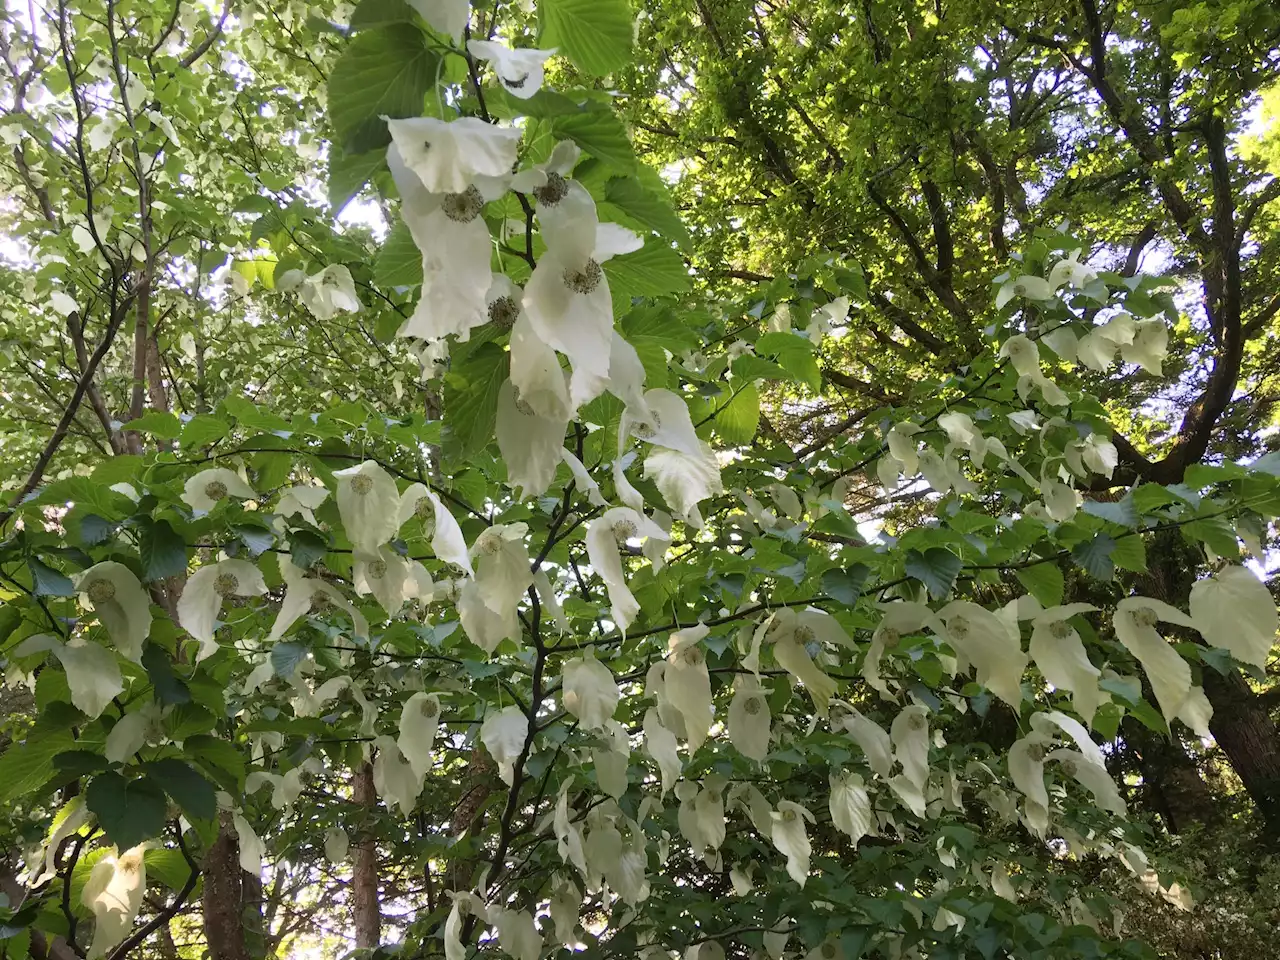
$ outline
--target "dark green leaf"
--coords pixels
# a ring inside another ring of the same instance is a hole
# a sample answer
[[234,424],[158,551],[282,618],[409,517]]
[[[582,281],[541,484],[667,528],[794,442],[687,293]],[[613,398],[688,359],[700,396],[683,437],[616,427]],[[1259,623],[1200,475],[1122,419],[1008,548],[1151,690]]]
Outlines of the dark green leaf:
[[187,569],[186,543],[166,520],[156,520],[145,525],[140,540],[140,556],[143,566],[143,580],[151,581],[184,574]]
[[166,793],[193,819],[211,820],[217,815],[217,805],[214,786],[203,776],[186,763],[175,758],[165,758],[145,764],[144,768],[149,778],[161,785]]
[[186,738],[183,745],[185,754],[200,765],[219,784],[234,794],[242,788],[245,777],[245,767],[243,757],[231,742],[211,735],[201,734]]
[[855,564],[845,570],[837,569],[829,570],[823,574],[821,582],[823,594],[849,606],[854,606],[870,574],[870,568],[863,564]]
[[922,552],[914,550],[908,550],[905,567],[906,573],[925,584],[931,597],[936,600],[942,600],[949,594],[962,567],[962,560],[956,555],[943,547],[933,547]]
[[191,702],[191,693],[185,682],[174,673],[168,653],[158,644],[148,642],[144,649],[141,662],[153,686],[157,698],[163,705],[175,705]]
[[628,0],[543,0],[538,5],[541,30],[540,45],[544,48],[556,47],[584,72],[597,76],[604,76],[620,69],[628,63],[634,36],[633,15]]
[[1052,607],[1061,604],[1064,592],[1064,576],[1055,562],[1045,562],[1015,570],[1015,576],[1027,591],[1045,607]]
[[270,659],[273,671],[277,676],[286,679],[292,676],[301,662],[306,658],[309,649],[305,644],[289,641],[278,642],[271,648]]
[[80,542],[86,546],[92,546],[105,541],[114,533],[116,525],[96,514],[89,513],[79,518]]
[[247,524],[241,524],[234,528],[236,533],[252,556],[256,557],[272,547],[275,541],[275,535],[272,530]]
[[328,185],[328,196],[332,215],[337,216],[351,199],[360,191],[363,186],[385,163],[385,151],[377,149],[358,154],[346,154],[336,144],[330,146]]
[[417,22],[417,14],[404,0],[362,0],[350,16],[349,25],[352,32],[393,24],[413,24]]
[[75,591],[73,582],[67,577],[48,566],[32,555],[28,560],[28,566],[32,576],[34,593],[38,596],[51,596],[68,597],[73,595]]
[[1076,545],[1071,552],[1074,559],[1087,571],[1097,579],[1108,583],[1114,575],[1114,563],[1112,559],[1112,553],[1116,545],[1116,540],[1104,533],[1099,533],[1092,539]]
[[309,569],[322,559],[327,552],[328,546],[325,540],[319,535],[308,530],[295,530],[289,534],[289,545],[291,552],[291,558],[294,564],[304,569]]
[[97,775],[89,784],[86,791],[86,806],[95,814],[109,841],[123,851],[160,835],[164,828],[167,810],[167,803],[163,790],[153,782],[145,779],[128,781],[118,773],[108,772]]
[[104,756],[87,750],[75,749],[57,754],[53,759],[53,765],[58,775],[67,779],[75,779],[91,773],[95,773],[108,769],[108,762]]
[[329,118],[337,134],[339,145],[344,151],[357,154],[367,152],[390,142],[390,135],[382,115],[398,119],[422,115],[425,97],[436,80],[438,57],[428,48],[421,30],[402,24],[374,29],[356,35],[331,72],[328,81]]
[[492,342],[482,344],[445,376],[444,404],[449,418],[449,427],[445,439],[446,452],[451,459],[463,460],[484,448],[495,435],[498,390],[509,376],[509,354]]

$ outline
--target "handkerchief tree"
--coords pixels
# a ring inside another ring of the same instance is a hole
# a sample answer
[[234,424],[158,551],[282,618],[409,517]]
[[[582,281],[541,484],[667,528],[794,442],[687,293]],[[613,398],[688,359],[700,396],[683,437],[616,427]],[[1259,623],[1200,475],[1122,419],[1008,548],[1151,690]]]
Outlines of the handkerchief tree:
[[[305,310],[311,330],[369,334],[374,374],[273,393],[266,374],[241,379],[191,417],[155,409],[122,425],[118,456],[65,461],[55,432],[4,508],[2,648],[8,684],[33,691],[34,719],[0,757],[0,787],[16,854],[3,941],[38,955],[124,958],[200,897],[204,937],[215,960],[289,949],[254,899],[290,882],[329,927],[353,928],[356,947],[461,960],[479,954],[811,958],[1144,956],[1117,909],[1139,888],[1191,908],[1175,864],[1153,862],[1143,850],[1150,829],[1107,764],[1126,724],[1210,736],[1207,671],[1263,670],[1278,628],[1275,601],[1245,561],[1280,502],[1277,459],[1193,467],[1176,483],[1110,487],[1119,459],[1103,404],[1076,386],[1075,365],[1159,375],[1176,306],[1167,280],[1091,270],[1069,228],[1039,230],[993,282],[985,335],[964,365],[864,418],[866,429],[797,451],[768,426],[768,414],[824,391],[820,352],[868,298],[856,261],[811,256],[763,295],[712,299],[681,257],[690,240],[657,172],[638,161],[604,81],[632,57],[633,17],[624,0],[540,0],[535,10],[443,0],[366,0],[305,27],[329,31],[324,135],[332,213],[357,197],[389,218],[385,236],[335,229],[296,188],[285,205],[265,183],[239,202],[260,218],[236,262],[271,262],[269,292],[239,277],[262,325],[274,310]],[[1211,567],[1180,608],[1144,579],[1147,547],[1186,543]],[[135,272],[80,210],[101,261],[79,278],[79,293],[136,308]],[[147,206],[115,228],[125,236],[151,222]],[[75,48],[59,37],[76,92]],[[199,272],[185,249],[164,262]]]

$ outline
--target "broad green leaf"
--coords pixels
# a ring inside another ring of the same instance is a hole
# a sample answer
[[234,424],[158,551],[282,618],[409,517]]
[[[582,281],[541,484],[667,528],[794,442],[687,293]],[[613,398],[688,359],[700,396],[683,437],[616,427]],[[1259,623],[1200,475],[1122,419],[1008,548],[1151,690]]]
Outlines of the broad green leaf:
[[943,547],[933,547],[924,551],[908,550],[905,567],[906,574],[919,580],[926,586],[931,597],[936,600],[944,599],[950,592],[962,567],[962,560],[956,555]]
[[1132,497],[1127,494],[1119,500],[1113,502],[1090,500],[1085,500],[1081,508],[1084,513],[1101,518],[1109,522],[1130,528],[1136,527],[1138,523],[1138,513]]
[[628,313],[621,323],[622,336],[633,346],[645,367],[647,386],[654,387],[666,381],[668,374],[668,353],[677,355],[693,347],[696,342],[696,336],[676,315],[670,308],[649,306],[643,306]]
[[544,48],[557,48],[586,73],[602,77],[628,65],[633,41],[633,13],[627,0],[543,0],[538,4],[541,32],[539,45]]
[[48,596],[69,597],[75,593],[74,585],[71,579],[32,556],[28,560],[27,564],[31,574],[33,583],[33,592],[38,596]]
[[1078,544],[1071,550],[1073,558],[1088,572],[1097,579],[1108,582],[1113,578],[1115,565],[1112,559],[1112,553],[1116,545],[1117,541],[1105,533],[1099,533],[1091,539]]
[[666,195],[647,188],[636,177],[615,177],[608,181],[605,188],[605,202],[614,206],[633,219],[659,234],[679,244],[682,249],[688,249],[691,243],[689,234]]
[[1055,562],[1044,562],[1015,570],[1015,576],[1027,591],[1046,607],[1058,606],[1062,602],[1064,591],[1064,576]]
[[402,221],[398,221],[385,241],[381,246],[374,262],[374,284],[384,288],[416,286],[422,284],[422,255],[415,244],[406,225]]
[[174,414],[164,411],[153,411],[139,418],[125,423],[122,429],[146,434],[168,440],[175,440],[180,437],[183,429],[182,423]]
[[713,419],[716,431],[727,444],[738,446],[750,443],[754,437],[760,421],[760,398],[754,383],[749,382],[743,385],[735,387],[717,402],[718,408]]
[[870,568],[860,562],[845,569],[834,569],[826,571],[822,576],[821,585],[823,594],[851,607],[855,604],[870,574]]
[[12,743],[0,758],[0,803],[7,804],[16,798],[41,786],[56,773],[54,757],[75,748],[75,736],[69,730],[33,732],[23,741]]
[[616,313],[620,304],[628,308],[632,299],[638,297],[655,297],[687,291],[690,287],[688,271],[678,252],[661,240],[650,237],[640,250],[610,259],[603,266],[608,279]]
[[333,68],[328,80],[329,120],[336,132],[338,143],[344,151],[355,154],[364,153],[391,142],[383,116],[402,118],[422,115],[425,96],[435,83],[439,61],[437,55],[427,47],[424,35],[414,27],[402,24],[373,29],[356,35]]
[[1135,535],[1117,538],[1110,557],[1116,567],[1140,573],[1147,571],[1147,564],[1145,544],[1141,536]]
[[363,153],[351,154],[342,151],[338,145],[330,145],[328,176],[328,198],[333,216],[337,216],[347,204],[361,189],[367,181],[385,165],[385,150],[375,149]]
[[217,814],[217,803],[213,784],[188,764],[176,758],[166,758],[146,763],[144,768],[149,778],[162,785],[165,792],[193,819],[212,820]]
[[190,702],[191,696],[189,688],[175,673],[168,653],[156,643],[148,643],[144,649],[141,662],[151,682],[158,700],[165,705],[176,705]]
[[756,343],[756,354],[760,357],[773,357],[777,363],[795,379],[805,384],[815,393],[821,390],[821,372],[816,359],[813,354],[813,344],[806,338],[792,333],[777,332],[765,334]]
[[224,739],[209,734],[199,734],[187,738],[183,744],[185,754],[197,763],[220,785],[234,794],[242,788],[245,777],[245,766],[243,757],[235,745]]
[[157,837],[163,832],[167,810],[167,803],[164,792],[156,783],[148,779],[127,780],[118,773],[109,771],[96,776],[86,788],[86,805],[96,816],[108,839],[122,851],[132,848],[143,841]]
[[554,134],[559,139],[568,139],[573,141],[586,153],[598,159],[610,167],[624,174],[634,173],[637,168],[636,157],[625,127],[619,117],[611,111],[594,109],[575,114],[558,116],[553,121]]
[[752,354],[744,354],[733,361],[731,367],[734,378],[754,380],[762,379],[769,380],[781,380],[788,379],[789,375],[782,367],[771,361]]
[[191,873],[191,868],[179,849],[149,849],[143,855],[149,881],[153,877],[169,889],[176,891],[184,887]]
[[283,641],[273,645],[270,652],[270,661],[275,675],[286,679],[292,677],[297,668],[306,658],[309,652],[308,645],[291,641]]
[[508,354],[494,343],[483,343],[447,374],[445,379],[444,402],[448,424],[444,447],[452,460],[464,459],[484,448],[495,436],[498,391],[508,377],[510,360]]
[[186,543],[167,520],[155,520],[144,525],[140,539],[140,557],[143,567],[143,581],[151,581],[184,574],[187,569]]
[[206,414],[200,414],[188,421],[183,428],[180,438],[181,446],[186,450],[191,450],[208,445],[229,435],[229,425],[222,419]]
[[419,18],[411,6],[403,0],[362,0],[350,16],[349,25],[353,33],[364,30],[396,24],[416,24]]

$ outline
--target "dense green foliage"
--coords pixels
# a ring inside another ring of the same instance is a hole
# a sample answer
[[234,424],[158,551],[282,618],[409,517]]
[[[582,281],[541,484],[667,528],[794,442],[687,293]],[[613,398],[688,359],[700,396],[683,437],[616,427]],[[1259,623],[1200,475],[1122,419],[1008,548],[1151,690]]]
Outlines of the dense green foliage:
[[1274,111],[1280,14],[1263,0],[1216,4],[744,4],[734,0],[545,0],[526,6],[431,0],[206,5],[95,0],[5,7],[0,35],[3,164],[0,656],[5,672],[0,762],[0,950],[5,958],[345,954],[553,956],[1038,958],[1261,955],[1274,923],[1280,744],[1272,717],[1277,610],[1266,578],[1280,485],[1273,421],[1280,252]]

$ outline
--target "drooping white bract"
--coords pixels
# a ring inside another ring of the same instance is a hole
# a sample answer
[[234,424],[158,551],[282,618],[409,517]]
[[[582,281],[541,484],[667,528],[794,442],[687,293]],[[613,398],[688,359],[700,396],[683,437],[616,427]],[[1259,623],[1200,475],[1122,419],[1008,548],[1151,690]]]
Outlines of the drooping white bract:
[[1147,675],[1166,721],[1171,724],[1175,717],[1183,720],[1198,736],[1210,737],[1209,723],[1213,710],[1202,689],[1193,684],[1189,665],[1154,627],[1161,621],[1196,629],[1196,623],[1187,615],[1166,603],[1146,597],[1129,597],[1117,602],[1113,623],[1116,636],[1139,661]]
[[1266,586],[1246,567],[1229,564],[1213,577],[1200,580],[1192,585],[1190,593],[1190,612],[1198,630],[1209,645],[1228,650],[1236,660],[1264,668],[1280,625],[1275,601]]
[[553,818],[553,828],[557,841],[558,852],[564,862],[575,866],[585,878],[588,873],[583,844],[582,828],[580,822],[570,816],[571,811],[569,806],[568,791],[571,783],[567,778],[563,784],[557,802]]
[[1097,279],[1097,273],[1087,265],[1079,262],[1079,257],[1082,251],[1078,249],[1071,251],[1069,255],[1054,265],[1049,274],[1048,281],[1051,287],[1055,290],[1066,284],[1079,289],[1086,287]]
[[528,733],[528,719],[518,706],[512,705],[500,711],[488,713],[481,727],[480,739],[497,765],[503,782],[509,786],[513,784],[515,770],[514,766],[524,746]]
[[890,737],[894,750],[894,757],[902,767],[904,776],[922,792],[928,781],[928,754],[929,748],[928,711],[924,706],[916,704],[905,707],[900,711],[891,724]]
[[313,526],[317,523],[314,513],[329,495],[328,489],[322,486],[307,484],[288,487],[282,491],[274,511],[277,516],[287,518],[297,515]]
[[433,29],[450,38],[456,46],[460,43],[469,19],[470,6],[467,0],[406,0],[409,6],[416,10]]
[[1039,377],[1041,373],[1038,347],[1036,343],[1021,333],[1008,338],[1002,345],[998,355],[1003,358],[1007,357],[1017,373],[1021,376]]
[[1121,357],[1127,363],[1135,363],[1147,372],[1157,376],[1162,376],[1162,363],[1168,351],[1168,330],[1164,322],[1158,318],[1136,321],[1132,342],[1120,344]]
[[295,767],[283,775],[261,771],[253,771],[246,777],[244,789],[246,795],[251,796],[264,786],[269,785],[272,789],[272,807],[290,813],[303,788],[302,775],[304,770],[300,767]]
[[263,862],[265,855],[265,845],[245,818],[239,813],[234,813],[233,818],[233,826],[237,835],[238,847],[238,859],[242,870],[256,876],[261,874]]
[[851,837],[855,849],[862,837],[875,834],[875,820],[870,798],[861,777],[852,772],[837,773],[833,771],[829,777],[829,808],[834,826]]
[[475,570],[474,584],[480,589],[483,601],[488,608],[503,618],[514,618],[516,609],[533,582],[532,565],[525,539],[529,527],[523,523],[490,525],[474,542],[470,551]]
[[518,499],[541,496],[553,482],[557,468],[562,461],[563,443],[570,416],[567,410],[552,417],[543,416],[526,403],[523,396],[510,379],[499,388],[496,417],[496,437],[500,453],[507,468],[507,483],[516,490]]
[[421,483],[413,483],[405,490],[400,499],[397,530],[412,517],[417,516],[423,522],[426,535],[430,536],[432,549],[438,559],[460,568],[470,576],[474,575],[469,553],[458,522],[443,504],[438,496]]
[[996,297],[995,304],[997,309],[1002,309],[1014,296],[1039,301],[1050,300],[1053,296],[1053,289],[1049,282],[1043,278],[1027,274],[1009,278],[1001,287]]
[[613,324],[612,301],[607,277],[601,265],[613,256],[638,250],[644,243],[639,236],[614,224],[595,222],[593,209],[590,221],[575,221],[562,229],[560,239],[554,243],[543,227],[548,249],[539,262],[525,288],[523,303],[535,333],[545,342],[568,357],[575,371],[581,369],[586,374],[604,378],[609,376],[612,356]]
[[705,740],[713,721],[713,710],[709,674],[704,653],[699,644],[711,631],[704,623],[674,632],[669,638],[664,685],[665,698],[680,712],[683,719],[690,753],[699,748]]
[[771,715],[767,699],[756,678],[748,673],[737,677],[736,689],[728,710],[728,736],[735,748],[744,755],[761,763],[768,754],[771,734]]
[[1028,812],[1029,819],[1037,819],[1048,814],[1049,800],[1044,780],[1044,765],[1052,739],[1048,734],[1034,730],[1010,746],[1008,757],[1008,770],[1013,783],[1024,795],[1029,804],[1034,804],[1034,814]]
[[197,663],[218,651],[218,645],[214,637],[215,626],[225,598],[231,596],[247,597],[264,595],[268,590],[262,574],[254,564],[242,559],[227,559],[200,567],[187,581],[177,605],[179,623],[200,645],[195,658]]
[[646,712],[643,723],[645,750],[659,767],[663,797],[679,779],[682,767],[678,754],[678,742],[673,732],[661,723],[658,710],[650,707]]
[[1060,523],[1069,521],[1074,517],[1082,501],[1077,491],[1062,481],[1050,478],[1042,481],[1041,492],[1046,512],[1051,519]]
[[781,608],[773,613],[764,623],[764,639],[773,643],[774,658],[780,666],[803,685],[813,700],[819,715],[826,716],[829,701],[837,689],[837,683],[818,667],[806,649],[807,644],[835,643],[847,646],[849,639],[837,622],[827,614],[814,610],[797,611],[792,608]]
[[946,623],[948,640],[957,653],[974,666],[978,681],[1017,710],[1022,699],[1020,680],[1030,659],[1023,652],[1015,630],[1012,635],[992,612],[970,601],[953,601],[938,611],[939,617]]
[[608,375],[603,377],[579,366],[573,370],[569,387],[572,409],[577,409],[599,396],[607,390],[624,403],[625,410],[643,408],[645,370],[637,352],[632,345],[614,329],[612,336]]
[[343,263],[333,263],[317,273],[306,278],[298,287],[300,299],[315,318],[323,322],[329,321],[339,312],[359,313],[361,306],[350,271]]
[[334,826],[325,831],[324,838],[324,848],[326,856],[332,864],[339,865],[345,862],[349,853],[350,840],[346,831],[340,827]]
[[883,699],[894,699],[887,684],[880,673],[880,663],[886,651],[895,649],[903,635],[914,632],[926,627],[939,636],[945,635],[945,627],[932,609],[925,604],[913,601],[898,601],[878,605],[884,612],[884,617],[873,633],[871,642],[863,662],[862,675],[872,687],[879,691]]
[[565,709],[578,719],[584,730],[604,730],[611,719],[620,699],[620,692],[611,670],[596,659],[591,647],[584,656],[566,661],[563,668],[562,697]]
[[530,48],[513,49],[494,41],[470,40],[467,45],[468,52],[474,57],[490,62],[501,84],[511,95],[521,99],[528,99],[538,92],[544,81],[544,62],[557,51],[553,48],[545,50]]
[[104,746],[104,755],[110,763],[125,763],[147,744],[161,741],[164,735],[160,705],[155,701],[149,701],[135,711],[127,713],[116,722],[107,735]]
[[467,952],[461,941],[462,928],[468,917],[474,916],[482,923],[488,923],[488,912],[484,901],[478,896],[469,892],[449,892],[452,902],[451,910],[446,920],[444,932],[444,948],[446,960],[465,960]]
[[448,121],[430,117],[386,120],[394,144],[406,167],[416,175],[427,191],[439,194],[462,194],[481,177],[502,178],[509,174],[516,163],[521,131],[516,128],[499,127],[474,117],[463,117]]
[[703,523],[699,508],[700,502],[724,492],[719,466],[714,453],[708,444],[703,444],[702,450],[694,455],[680,450],[654,447],[644,459],[644,475],[646,479],[652,479],[666,502],[680,519],[695,529],[701,529]]
[[1059,748],[1048,753],[1045,759],[1059,763],[1064,773],[1072,777],[1092,794],[1097,805],[1102,810],[1121,816],[1126,814],[1126,805],[1114,781],[1104,766],[1095,762],[1080,752],[1066,748]]
[[595,202],[583,184],[568,178],[582,155],[576,143],[567,140],[557,142],[546,161],[518,172],[511,181],[512,190],[532,195],[537,202],[538,223],[543,240],[548,248],[572,248],[584,242],[589,244],[597,217]]
[[804,886],[808,876],[811,845],[805,826],[805,821],[816,822],[814,815],[804,807],[792,801],[784,800],[778,802],[778,809],[772,815],[771,841],[787,859],[787,872],[800,887]]
[[586,495],[589,503],[598,507],[604,507],[608,505],[600,490],[599,486],[578,457],[566,447],[561,449],[561,460],[569,469],[572,475],[576,489]]
[[438,695],[419,691],[413,694],[405,703],[402,709],[399,725],[398,747],[410,765],[416,777],[420,779],[425,777],[432,765],[432,749],[440,721],[440,703]]
[[307,577],[304,571],[293,564],[289,555],[282,553],[278,555],[281,574],[287,588],[279,612],[268,638],[268,643],[278,642],[297,620],[311,612],[321,612],[333,606],[343,611],[352,621],[354,635],[361,639],[368,639],[368,621],[342,594],[335,586],[317,578]]
[[52,635],[42,634],[28,637],[12,651],[14,657],[23,657],[42,652],[52,652],[62,664],[70,691],[73,705],[92,720],[100,716],[105,709],[124,689],[123,678],[115,656],[111,651],[82,637],[73,644],[64,644]]
[[1034,617],[1029,647],[1030,654],[1046,681],[1056,688],[1071,692],[1074,709],[1087,723],[1091,723],[1098,707],[1109,699],[1109,695],[1099,688],[1100,670],[1090,662],[1078,632],[1069,622],[1069,617],[1098,609],[1090,604],[1078,603],[1047,608]]
[[333,472],[338,484],[336,500],[344,528],[350,541],[354,547],[367,553],[376,553],[379,546],[394,537],[399,527],[400,495],[393,477],[376,461],[365,461],[356,466]]
[[512,325],[510,336],[510,380],[520,403],[535,415],[552,420],[568,421],[577,406],[571,405],[568,381],[555,350],[537,335],[527,315],[521,312]]
[[618,548],[629,540],[654,537],[668,539],[664,531],[642,513],[628,507],[616,507],[606,511],[588,525],[586,540],[589,561],[593,569],[605,583],[611,606],[611,617],[624,634],[639,612],[639,605],[628,587]]
[[893,762],[893,745],[889,734],[874,721],[850,707],[842,719],[842,727],[862,750],[870,769],[884,780],[889,778]]
[[491,907],[489,911],[489,922],[495,927],[502,951],[515,960],[538,960],[542,947],[542,937],[538,930],[533,917],[529,912],[521,910]]
[[373,594],[385,611],[392,616],[399,612],[406,600],[417,593],[418,584],[414,568],[411,563],[390,547],[384,545],[371,552],[356,550],[353,554],[353,585],[358,595]]
[[89,568],[74,579],[81,606],[93,611],[106,629],[118,651],[130,661],[141,662],[142,650],[151,628],[152,618],[148,596],[137,578],[129,568],[115,561],[103,561]]
[[1081,453],[1083,463],[1092,471],[1111,479],[1115,469],[1118,465],[1119,456],[1117,448],[1112,441],[1098,433],[1091,433],[1083,442]]
[[593,747],[591,752],[597,783],[603,793],[617,800],[628,790],[628,774],[630,751],[629,735],[626,727],[616,720],[608,720],[605,727],[606,745]]
[[88,960],[96,960],[105,956],[124,940],[139,913],[146,887],[145,843],[119,854],[114,845],[93,866],[81,892],[81,903],[93,913],[95,920],[94,935],[87,952]]
[[412,766],[403,755],[394,739],[385,735],[374,738],[373,745],[378,751],[373,763],[373,779],[375,791],[388,807],[398,806],[401,814],[406,816],[412,812],[423,785],[423,779],[416,775]]
[[190,507],[197,516],[205,514],[213,510],[217,503],[231,496],[243,499],[253,499],[257,496],[253,489],[234,471],[226,468],[210,468],[195,474],[186,481],[181,499]]

